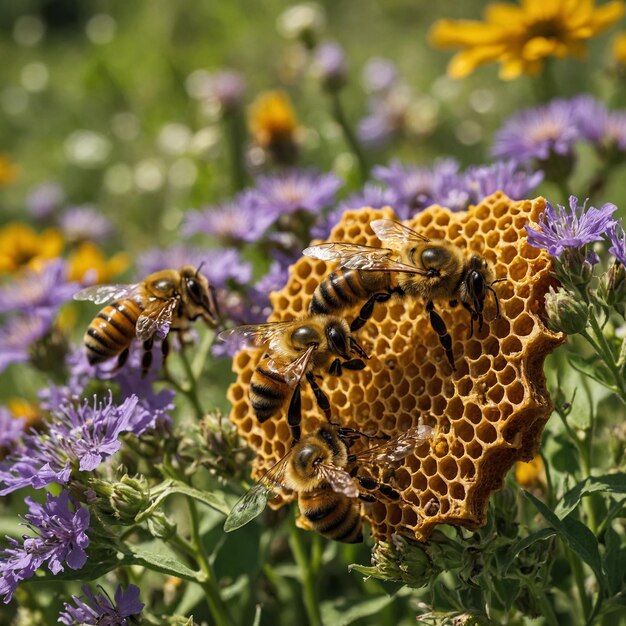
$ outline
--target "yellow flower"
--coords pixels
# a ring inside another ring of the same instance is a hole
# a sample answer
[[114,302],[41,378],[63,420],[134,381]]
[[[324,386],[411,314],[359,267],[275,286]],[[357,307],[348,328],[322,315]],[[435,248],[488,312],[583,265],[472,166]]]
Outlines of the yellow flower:
[[0,230],[0,273],[14,273],[24,268],[39,269],[49,260],[56,257],[60,254],[64,244],[62,234],[54,229],[48,229],[40,234],[24,223],[15,222],[9,224]]
[[545,484],[545,472],[543,462],[540,456],[535,456],[530,462],[518,462],[515,466],[515,478],[519,485],[523,487],[531,487]]
[[122,272],[129,266],[130,262],[129,256],[124,253],[119,253],[108,259],[105,256],[101,249],[91,242],[85,242],[76,248],[68,260],[69,264],[69,270],[68,274],[69,280],[79,281],[80,282],[85,281],[99,283],[107,283],[115,276]]
[[13,182],[17,178],[19,171],[19,167],[12,162],[9,158],[4,155],[0,154],[0,186],[7,185]]
[[38,404],[33,404],[22,398],[12,398],[7,403],[7,407],[12,414],[17,419],[25,419],[25,431],[38,426],[42,420],[42,415],[41,410]]
[[296,148],[295,138],[298,127],[296,116],[288,95],[282,91],[268,91],[260,94],[250,106],[248,119],[251,134],[258,145],[268,150],[279,161],[289,161],[295,152]]
[[621,66],[626,66],[626,31],[622,31],[617,35],[613,41],[612,51],[614,60]]
[[467,76],[479,66],[491,62],[501,62],[500,77],[506,80],[517,78],[522,74],[535,74],[541,70],[545,58],[551,56],[562,58],[570,55],[580,57],[585,54],[587,40],[605,30],[622,17],[625,7],[621,0],[595,7],[595,0],[520,0],[520,6],[501,3],[489,5],[484,14],[485,22],[463,20],[459,21],[441,20],[434,25],[429,35],[432,45],[443,48],[462,48],[448,65],[448,73],[453,79]]

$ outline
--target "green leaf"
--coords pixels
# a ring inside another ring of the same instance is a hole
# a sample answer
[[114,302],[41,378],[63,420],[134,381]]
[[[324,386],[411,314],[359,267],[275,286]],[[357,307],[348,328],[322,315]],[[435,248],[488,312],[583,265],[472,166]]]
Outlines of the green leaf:
[[32,578],[24,581],[26,583],[32,583],[52,581],[87,581],[99,578],[118,567],[131,564],[132,560],[119,553],[105,559],[100,558],[96,560],[88,561],[80,570],[74,570],[66,566],[64,571],[55,575],[47,569],[42,568],[37,571],[36,575]]
[[225,515],[230,512],[230,508],[221,493],[208,492],[199,490],[192,487],[181,481],[172,480],[167,495],[176,493],[190,497]]
[[624,577],[626,573],[626,550],[620,548],[621,543],[620,537],[610,524],[606,527],[605,536],[605,551],[603,561],[604,569],[606,573],[610,595],[615,595],[621,590]]
[[626,494],[626,473],[616,473],[608,475],[596,477],[589,477],[575,485],[571,490],[566,493],[556,507],[554,513],[561,519],[567,517],[578,505],[582,497],[595,492],[622,493]]
[[251,521],[263,512],[268,501],[271,491],[267,490],[261,483],[257,483],[237,501],[228,515],[224,525],[225,532],[231,532],[243,526]]
[[602,590],[606,588],[606,582],[601,560],[597,539],[588,527],[570,516],[562,520],[541,501],[534,496],[530,492],[524,491],[525,496],[529,499],[538,511],[559,535],[568,547],[584,561],[593,571]]
[[506,556],[502,564],[503,566],[503,574],[507,573],[511,565],[520,553],[536,542],[543,541],[557,534],[556,528],[544,528],[532,533],[523,539],[519,540],[508,549]]
[[612,389],[614,385],[612,374],[606,365],[595,356],[590,359],[586,359],[578,354],[569,352],[567,355],[568,360],[572,367],[580,373],[598,382],[604,386]]
[[139,547],[135,546],[127,546],[128,551],[128,555],[132,563],[144,566],[148,569],[195,582],[197,582],[199,574],[185,565],[169,554],[162,551],[157,552]]
[[322,622],[325,624],[331,624],[334,626],[346,626],[359,619],[370,617],[375,615],[393,601],[394,598],[387,595],[381,596],[369,597],[355,601],[354,599],[340,598],[336,600],[322,603],[321,606]]

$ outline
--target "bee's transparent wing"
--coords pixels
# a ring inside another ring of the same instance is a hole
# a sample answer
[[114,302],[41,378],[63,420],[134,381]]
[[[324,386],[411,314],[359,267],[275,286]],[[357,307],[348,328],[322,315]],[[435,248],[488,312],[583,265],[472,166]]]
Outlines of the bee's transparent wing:
[[420,424],[392,438],[358,453],[356,456],[355,462],[359,464],[364,464],[383,465],[399,461],[408,456],[417,448],[422,444],[432,438],[434,431],[430,426]]
[[139,340],[144,341],[150,338],[157,332],[162,339],[168,334],[173,317],[174,312],[178,302],[176,298],[171,298],[166,300],[157,300],[153,303],[149,304],[138,318],[136,326],[136,335]]
[[272,357],[267,361],[267,367],[271,370],[281,375],[290,387],[294,387],[300,382],[306,371],[311,357],[317,346],[312,345],[293,361],[286,363]]
[[309,247],[304,250],[305,255],[323,260],[333,260],[338,262],[342,268],[370,271],[400,272],[421,275],[428,275],[427,270],[399,262],[392,258],[393,251],[386,248],[380,248],[336,242]]
[[81,301],[91,301],[97,304],[103,304],[115,301],[124,298],[137,296],[141,283],[136,284],[120,284],[94,285],[83,289],[74,294],[73,299]]
[[320,464],[317,468],[318,476],[326,481],[336,493],[339,493],[351,498],[358,498],[359,491],[354,481],[348,472],[341,468],[331,465]]
[[408,244],[412,241],[425,242],[431,241],[428,238],[418,233],[412,229],[397,221],[388,219],[380,219],[370,222],[370,226],[382,243],[396,249],[404,246]]
[[239,339],[243,345],[250,347],[259,347],[264,345],[285,331],[288,327],[293,326],[294,321],[287,321],[285,322],[279,322],[245,325],[240,326],[222,331],[218,335],[219,340],[228,342]]
[[270,497],[284,487],[281,482],[285,472],[291,451],[289,451],[282,459],[262,476],[260,480],[251,487],[235,504],[225,521],[224,528],[225,532],[231,532],[245,525],[262,513]]

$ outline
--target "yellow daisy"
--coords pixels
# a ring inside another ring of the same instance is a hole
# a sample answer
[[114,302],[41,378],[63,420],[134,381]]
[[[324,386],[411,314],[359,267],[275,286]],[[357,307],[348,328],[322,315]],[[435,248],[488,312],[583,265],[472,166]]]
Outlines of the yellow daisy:
[[110,282],[113,277],[121,273],[129,266],[130,260],[129,256],[124,253],[119,253],[107,260],[102,250],[98,246],[91,242],[85,242],[76,248],[70,256],[68,260],[69,264],[68,279],[72,281],[96,283],[105,283]]
[[296,134],[299,128],[294,109],[287,94],[282,91],[268,91],[260,94],[250,106],[248,118],[249,128],[255,142],[261,147],[269,151],[278,162],[289,161],[296,152]]
[[433,27],[429,36],[432,45],[442,48],[462,48],[449,63],[448,74],[453,78],[464,78],[481,65],[491,62],[501,62],[500,77],[506,80],[517,78],[522,74],[535,74],[541,70],[545,58],[551,56],[562,58],[568,56],[582,57],[586,51],[586,41],[608,28],[623,16],[625,8],[624,2],[615,0],[596,8],[594,0],[520,0],[520,5],[498,3],[489,5],[484,14],[485,21],[462,20],[458,21],[440,20]]
[[543,486],[545,483],[545,472],[543,462],[540,456],[535,456],[530,462],[518,462],[515,466],[515,478],[520,486],[525,487]]
[[64,244],[63,237],[57,229],[48,229],[39,234],[25,223],[13,222],[0,229],[0,273],[14,273],[25,268],[40,269],[45,262],[60,255]]
[[613,57],[617,64],[621,66],[626,67],[626,31],[622,31],[617,35],[613,41],[612,50]]

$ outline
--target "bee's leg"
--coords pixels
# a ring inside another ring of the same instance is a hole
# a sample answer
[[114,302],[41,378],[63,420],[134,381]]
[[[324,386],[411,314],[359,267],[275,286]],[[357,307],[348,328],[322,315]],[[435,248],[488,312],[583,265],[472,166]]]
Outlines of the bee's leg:
[[324,413],[326,417],[329,422],[331,421],[331,409],[329,400],[327,396],[321,389],[318,385],[313,376],[311,372],[310,372],[305,375],[314,394],[317,403],[320,408]]
[[343,362],[342,367],[349,370],[361,370],[365,368],[365,363],[360,359],[351,359],[351,360]]
[[363,348],[357,341],[354,337],[350,336],[349,341],[352,352],[356,352],[360,357],[366,360],[370,358]]
[[429,314],[430,320],[430,324],[437,333],[439,337],[439,340],[445,351],[449,362],[453,370],[456,371],[452,349],[452,340],[443,319],[434,309],[434,305],[432,301],[429,301],[426,306],[426,310]]
[[469,337],[470,339],[473,335],[474,327],[474,322],[477,318],[477,316],[475,312],[468,303],[464,302],[462,304],[465,309],[470,313],[470,332]]
[[390,299],[394,292],[383,292],[381,293],[376,293],[369,298],[360,310],[358,316],[352,322],[349,329],[353,332],[361,328],[373,314],[374,307],[377,302],[385,302]]
[[336,358],[331,364],[328,370],[328,373],[333,376],[341,376],[342,370],[342,366],[341,362],[339,358]]
[[300,384],[297,384],[292,395],[288,409],[287,418],[288,416],[288,423],[292,436],[292,445],[298,441],[299,441],[301,434],[300,421],[301,423],[301,388]]
[[120,369],[126,362],[128,358],[129,354],[129,349],[128,347],[122,351],[117,359],[116,370]]
[[[355,475],[354,477],[362,488],[368,491],[372,491],[376,490],[387,499],[393,501],[401,501],[407,504],[408,503],[401,495],[398,491],[386,483],[375,480],[374,478]],[[363,495],[369,495],[368,493]]]
[[152,363],[152,353],[153,339],[152,337],[143,342],[144,355],[143,353],[141,365],[142,369],[142,377],[145,377],[149,371]]
[[161,346],[162,358],[162,365],[164,369],[165,367],[167,358],[170,352],[169,335],[166,335],[164,339],[163,338]]

